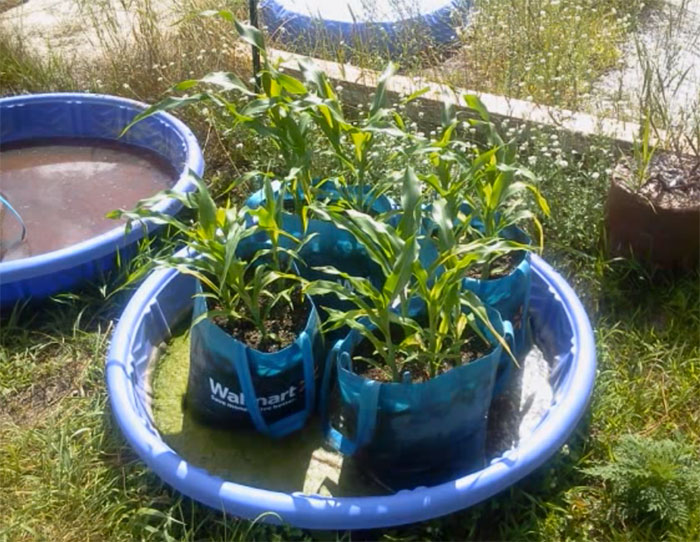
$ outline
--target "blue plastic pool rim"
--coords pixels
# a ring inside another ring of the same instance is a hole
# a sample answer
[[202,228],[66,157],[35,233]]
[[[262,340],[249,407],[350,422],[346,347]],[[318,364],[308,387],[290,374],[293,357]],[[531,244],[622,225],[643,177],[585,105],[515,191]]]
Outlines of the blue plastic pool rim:
[[[125,224],[120,224],[104,233],[60,249],[25,258],[0,263],[0,276],[5,283],[34,278],[68,269],[88,261],[95,260],[129,244],[142,236],[144,226],[137,223],[129,234],[125,234]],[[194,190],[196,185],[190,180],[190,170],[201,175],[204,167],[203,156],[197,139],[187,126],[171,114],[160,112],[155,115],[174,127],[185,143],[187,155],[183,171],[171,189],[183,193]],[[0,99],[2,105],[25,104],[68,100],[100,102],[104,101],[116,106],[128,106],[144,111],[149,105],[138,101],[113,95],[85,93],[45,93],[19,95]],[[153,206],[156,211],[172,214],[176,213],[183,205],[173,198]],[[105,138],[106,141],[120,141],[117,139]]]
[[380,12],[384,17],[377,18],[364,18],[368,15],[374,17],[376,13],[364,14],[355,14],[350,7],[351,2],[347,2],[347,11],[343,10],[343,15],[339,17],[333,16],[324,12],[324,2],[318,5],[315,12],[309,4],[299,6],[294,2],[290,3],[284,0],[262,0],[261,9],[275,9],[298,19],[305,19],[355,27],[379,25],[390,25],[423,21],[444,10],[452,11],[459,8],[455,0],[424,0],[417,12],[408,12],[409,17],[405,17],[401,12],[393,12],[389,17],[386,10],[396,9],[393,2],[389,1],[379,9],[385,10]]
[[[560,275],[539,257],[532,254],[533,272],[544,281],[563,305],[572,330],[572,347],[576,350],[573,373],[555,394],[551,407],[528,438],[517,447],[492,460],[484,469],[441,485],[400,491],[393,495],[369,497],[327,497],[297,493],[290,494],[242,485],[211,475],[203,469],[189,464],[168,446],[154,429],[149,431],[133,407],[135,403],[134,383],[131,378],[135,369],[129,363],[137,329],[141,325],[147,308],[178,272],[170,269],[154,272],[137,291],[127,306],[113,335],[107,359],[106,380],[113,414],[127,440],[136,452],[159,477],[180,492],[215,509],[251,519],[271,511],[293,526],[312,529],[363,529],[385,527],[418,522],[449,514],[476,504],[502,491],[540,466],[565,444],[586,410],[591,398],[596,370],[595,343],[592,329],[584,309],[573,290]],[[266,515],[264,521],[280,522],[276,515]]]

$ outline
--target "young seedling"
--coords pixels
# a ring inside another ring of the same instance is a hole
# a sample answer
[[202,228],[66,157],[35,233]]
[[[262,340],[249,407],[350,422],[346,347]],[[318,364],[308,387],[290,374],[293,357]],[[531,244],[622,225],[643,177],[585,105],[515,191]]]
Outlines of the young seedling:
[[[183,194],[168,190],[141,202],[131,211],[118,210],[109,214],[110,218],[127,218],[127,231],[136,223],[148,222],[155,225],[168,225],[175,230],[188,250],[185,256],[174,255],[159,259],[156,263],[194,277],[202,283],[203,291],[200,295],[207,299],[208,310],[199,317],[232,323],[241,321],[251,323],[260,333],[263,341],[270,335],[266,323],[272,310],[280,304],[293,308],[295,304],[304,302],[301,292],[302,280],[294,273],[293,264],[298,258],[298,250],[303,244],[283,229],[278,221],[279,214],[274,212],[275,198],[271,198],[268,206],[257,210],[260,223],[251,225],[247,214],[250,210],[229,204],[218,208],[201,179],[193,177],[198,189],[194,192]],[[192,222],[153,210],[153,204],[175,197],[196,217]],[[280,238],[290,239],[290,248],[280,243]]]
[[[485,339],[478,324],[484,325],[502,344],[506,344],[491,325],[484,306],[477,296],[463,288],[463,272],[482,257],[487,247],[479,239],[455,252],[442,256],[425,269],[419,257],[420,245],[423,239],[421,232],[421,202],[420,183],[412,168],[406,168],[403,178],[402,214],[395,226],[355,210],[329,206],[316,206],[313,210],[353,234],[382,271],[385,278],[382,287],[376,287],[369,279],[342,272],[330,266],[319,269],[341,280],[317,280],[307,285],[306,290],[311,295],[335,294],[340,300],[351,303],[352,308],[346,311],[326,308],[328,315],[326,329],[332,330],[344,327],[356,330],[371,344],[376,357],[364,356],[363,361],[387,373],[393,382],[403,381],[404,369],[410,365],[419,364],[430,379],[448,368],[462,364],[461,347],[468,328],[477,336]],[[448,260],[452,265],[448,271],[437,272]]]

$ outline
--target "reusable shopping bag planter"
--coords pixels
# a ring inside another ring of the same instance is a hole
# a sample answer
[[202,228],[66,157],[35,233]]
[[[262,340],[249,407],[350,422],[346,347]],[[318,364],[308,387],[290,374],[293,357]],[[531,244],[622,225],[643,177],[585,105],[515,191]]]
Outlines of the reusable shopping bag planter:
[[[196,220],[184,222],[151,209],[154,199],[140,202],[136,209],[116,213],[132,222],[145,219],[167,224],[180,233],[187,248],[157,261],[160,265],[174,268],[196,279],[191,337],[191,357],[187,404],[193,415],[203,421],[223,427],[253,427],[266,435],[280,437],[300,429],[314,409],[316,397],[316,380],[323,357],[323,344],[318,315],[313,301],[302,293],[302,287],[295,265],[297,247],[279,245],[281,226],[273,217],[263,225],[247,224],[246,209],[233,206],[217,207],[206,186],[200,179],[194,178],[198,191],[179,198],[182,204],[194,213]],[[268,237],[269,243],[256,243],[254,239]],[[155,201],[170,194],[162,193]]]
[[[523,359],[532,346],[532,336],[528,316],[532,275],[530,266],[531,254],[529,250],[520,250],[513,253],[516,264],[514,268],[504,276],[487,279],[468,277],[464,279],[464,287],[476,293],[484,303],[496,309],[504,320],[510,321],[513,327],[514,341],[513,352],[517,359]],[[508,356],[504,356],[499,366],[496,381],[495,393],[500,393],[507,384],[512,370],[513,362]],[[526,245],[530,245],[530,239],[522,230],[516,227],[510,227],[503,231],[503,237]]]
[[[306,231],[303,230],[302,221],[299,215],[287,210],[282,213],[282,227],[293,236],[300,239],[309,238],[300,250],[299,272],[306,280],[328,279],[328,275],[314,268],[331,265],[344,272],[367,277],[376,284],[382,279],[380,269],[368,256],[366,251],[354,236],[331,221],[318,218],[309,218]],[[341,187],[334,179],[326,179],[318,190],[319,199],[335,202],[345,194],[375,215],[387,213],[395,209],[395,203],[384,194],[375,194],[370,187],[365,188],[363,197],[356,197],[360,190],[358,186]],[[265,190],[261,189],[250,196],[246,202],[247,206],[254,210],[265,203]],[[315,303],[319,307],[341,308],[345,305],[333,296],[324,296]],[[292,207],[293,199],[292,194],[286,193],[283,198],[287,207]],[[279,193],[281,183],[277,181],[270,184],[275,194]]]
[[[406,374],[403,382],[381,382],[357,373],[351,357],[364,338],[355,330],[334,346],[325,370],[321,394],[321,408],[323,428],[329,443],[344,454],[352,456],[379,481],[394,490],[441,483],[484,467],[487,420],[496,375],[503,348],[488,329],[481,327],[491,346],[487,354],[466,364],[455,367],[433,378],[420,382],[411,382],[410,375]],[[496,310],[488,308],[488,316],[497,333],[512,341],[512,329],[509,322],[504,322]]]
[[236,339],[209,318],[199,319],[206,311],[206,299],[198,295],[194,300],[193,318],[194,324],[191,329],[191,358],[186,405],[199,420],[217,426],[235,428],[252,427],[260,432],[273,437],[283,436],[302,428],[316,406],[316,380],[320,375],[319,360],[323,360],[322,339],[319,329],[319,317],[313,301],[307,297],[306,302],[310,309],[306,324],[292,344],[276,352],[262,352]]
[[[329,211],[333,220],[356,237],[382,272],[384,279],[376,288],[367,278],[327,269],[328,273],[341,277],[344,281],[321,280],[310,283],[306,289],[311,295],[331,293],[353,306],[347,310],[329,311],[326,329],[348,328],[353,330],[333,347],[324,372],[320,406],[323,428],[329,444],[344,454],[352,456],[379,481],[394,490],[443,482],[456,472],[463,474],[481,467],[484,460],[486,420],[503,345],[512,340],[512,329],[495,310],[485,307],[474,293],[463,288],[464,271],[482,256],[487,247],[478,239],[462,254],[456,251],[434,258],[426,268],[420,257],[420,241],[424,236],[421,220],[421,198],[417,176],[409,166],[405,172],[401,214],[395,225],[383,224],[367,214],[348,211]],[[487,348],[483,353],[474,346],[480,342]],[[363,343],[369,348],[357,353]],[[365,364],[366,368],[359,370],[357,363]]]

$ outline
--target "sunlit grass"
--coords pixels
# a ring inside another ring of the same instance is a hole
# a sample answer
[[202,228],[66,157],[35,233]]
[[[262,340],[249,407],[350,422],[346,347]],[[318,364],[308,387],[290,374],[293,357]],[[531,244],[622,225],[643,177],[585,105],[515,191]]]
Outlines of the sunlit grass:
[[592,83],[606,70],[615,66],[620,54],[620,47],[629,37],[646,2],[642,0],[623,1],[615,0],[596,1],[590,0],[534,0],[526,2],[518,0],[476,0],[476,11],[472,15],[462,35],[464,46],[456,55],[456,62],[461,68],[450,73],[449,80],[461,86],[563,107],[575,107],[588,97]]

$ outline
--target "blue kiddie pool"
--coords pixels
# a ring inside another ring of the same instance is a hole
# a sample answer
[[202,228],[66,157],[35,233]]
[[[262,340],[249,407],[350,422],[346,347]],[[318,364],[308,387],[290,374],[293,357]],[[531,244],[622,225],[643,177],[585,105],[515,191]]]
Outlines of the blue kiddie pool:
[[[46,145],[69,140],[75,145],[103,145],[128,148],[137,153],[146,154],[161,162],[171,171],[172,189],[182,192],[193,191],[194,185],[189,178],[189,171],[202,176],[204,165],[201,150],[192,132],[181,122],[169,114],[159,113],[140,122],[120,138],[121,131],[146,105],[132,100],[105,95],[55,93],[0,98],[0,149],[35,145],[36,141]],[[22,300],[42,298],[58,292],[69,290],[80,283],[91,279],[115,267],[117,251],[122,258],[127,258],[144,234],[143,228],[136,227],[126,236],[124,225],[116,222],[106,231],[55,250],[7,260],[0,259],[0,307],[9,307]],[[23,209],[12,209],[12,198],[8,196],[0,205],[6,216],[23,215]],[[159,205],[159,211],[174,214],[182,207],[178,201],[170,200]],[[78,225],[84,217],[64,202],[63,213]],[[48,179],[64,165],[60,160],[46,167],[59,169],[47,171]],[[35,239],[54,232],[50,223],[36,234]],[[48,182],[34,191],[53,190]],[[133,186],[142,183],[143,179],[130,179]],[[56,206],[56,198],[50,197],[46,199]],[[100,164],[103,169],[110,167],[110,163]],[[0,192],[6,192],[6,187],[0,187]]]
[[[300,491],[274,489],[275,483],[251,483],[249,469],[240,469],[240,475],[220,476],[188,460],[169,445],[154,421],[152,376],[164,343],[169,340],[177,323],[191,317],[194,280],[171,269],[155,271],[137,291],[127,306],[113,335],[106,365],[106,379],[113,414],[128,442],[153,471],[177,491],[206,505],[239,517],[253,519],[262,516],[264,521],[283,522],[302,528],[317,529],[367,529],[418,522],[464,509],[498,493],[524,477],[546,461],[567,441],[587,408],[592,393],[596,367],[594,337],[586,313],[572,289],[546,262],[532,255],[533,276],[530,312],[536,342],[549,359],[551,369],[548,374],[551,396],[528,432],[517,445],[495,457],[481,470],[432,487],[420,487],[395,493],[330,496]],[[282,458],[293,439],[318,438],[312,427],[281,441],[264,440],[262,446],[268,449],[283,448]],[[225,461],[234,461],[236,442],[252,442],[249,435],[233,431],[228,436],[232,445],[223,449]],[[300,461],[290,461],[288,466],[268,465],[281,476],[299,466]],[[244,449],[243,453],[254,457],[256,451]]]
[[[398,53],[417,52],[426,46],[425,37],[435,45],[449,44],[457,40],[456,27],[461,23],[472,4],[472,0],[376,0],[369,2],[365,0],[261,0],[260,12],[269,32],[277,41],[300,49],[306,53],[312,53],[314,48],[319,45],[352,47],[359,41],[377,50]],[[419,42],[411,44],[416,37]]]

